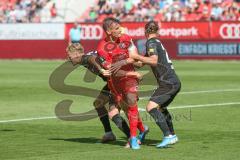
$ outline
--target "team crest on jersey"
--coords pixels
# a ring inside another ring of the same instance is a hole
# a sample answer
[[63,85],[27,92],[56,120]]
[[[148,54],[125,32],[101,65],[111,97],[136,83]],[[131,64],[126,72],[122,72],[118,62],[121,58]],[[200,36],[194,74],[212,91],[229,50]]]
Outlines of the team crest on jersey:
[[150,47],[149,52],[154,52],[154,50],[155,49],[151,48]]
[[126,41],[122,41],[124,42],[119,43],[119,48],[124,49],[128,49],[130,47],[131,43],[132,42]]
[[114,50],[116,48],[116,44],[113,42],[109,42],[104,45],[104,49],[106,52],[110,52]]
[[150,55],[154,55],[152,54],[156,51],[152,48],[151,47],[148,51],[149,56]]

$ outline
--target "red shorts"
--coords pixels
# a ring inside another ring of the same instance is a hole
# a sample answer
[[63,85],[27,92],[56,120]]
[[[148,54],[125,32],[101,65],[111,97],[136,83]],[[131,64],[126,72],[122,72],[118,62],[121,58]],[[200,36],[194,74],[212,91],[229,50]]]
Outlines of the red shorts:
[[134,78],[123,78],[125,79],[120,79],[119,81],[115,79],[115,80],[112,81],[112,84],[109,84],[109,87],[111,91],[114,95],[115,99],[115,102],[118,103],[122,100],[123,100],[124,95],[126,95],[128,93],[132,93],[137,94],[138,86],[138,80]]

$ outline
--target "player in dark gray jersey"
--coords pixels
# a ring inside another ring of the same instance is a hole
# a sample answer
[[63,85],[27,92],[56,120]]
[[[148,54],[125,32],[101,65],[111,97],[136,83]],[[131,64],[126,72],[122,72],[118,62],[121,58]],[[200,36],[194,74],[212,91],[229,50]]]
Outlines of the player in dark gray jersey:
[[[150,99],[152,101],[160,105],[162,109],[166,108],[171,101],[172,101],[176,94],[180,91],[181,85],[181,83],[179,79],[174,70],[174,68],[171,61],[168,56],[167,52],[160,41],[157,37],[151,37],[146,43],[146,56],[150,58],[155,59],[156,62],[157,60],[157,64],[150,64],[154,75],[157,80],[159,86],[158,87],[154,92]],[[171,132],[174,133],[174,129],[170,127]]]
[[175,72],[171,61],[168,56],[167,52],[160,41],[158,37],[159,37],[158,32],[159,28],[157,22],[152,21],[145,24],[145,34],[147,38],[146,47],[146,57],[136,54],[129,55],[130,57],[136,60],[140,61],[144,64],[150,65],[159,85],[154,91],[152,95],[146,108],[150,115],[155,119],[156,123],[162,131],[164,135],[163,141],[156,146],[159,148],[165,147],[171,144],[177,143],[178,139],[174,131],[171,115],[168,113],[167,106],[172,102],[174,98],[180,90],[181,86],[181,82]]
[[[112,131],[109,120],[109,116],[112,120],[117,126],[129,139],[130,135],[130,130],[128,125],[126,121],[120,115],[117,108],[110,108],[108,112],[105,107],[105,105],[109,102],[110,96],[110,91],[107,85],[105,85],[96,99],[93,104],[103,125],[105,132],[104,137],[103,135],[102,141],[103,143],[108,141],[115,140],[116,138]],[[72,44],[74,45],[70,45],[67,49],[68,56],[73,65],[74,65],[78,64],[83,66],[89,70],[93,73],[99,76],[105,81],[106,81],[106,76],[110,76],[110,72],[106,70],[102,69],[102,68],[97,61],[101,61],[101,59],[98,59],[97,55],[97,51],[92,51],[85,54],[84,54],[82,49],[81,51],[81,46]]]
[[[96,75],[97,75],[103,79],[105,82],[107,79],[107,77],[102,74],[107,74],[102,72],[108,72],[104,70],[103,70],[101,66],[97,63],[95,62],[97,59],[97,51],[91,51],[83,55],[82,56],[81,60],[78,64],[82,65],[83,66]],[[111,73],[106,73],[109,74]],[[108,90],[109,92],[109,89]]]

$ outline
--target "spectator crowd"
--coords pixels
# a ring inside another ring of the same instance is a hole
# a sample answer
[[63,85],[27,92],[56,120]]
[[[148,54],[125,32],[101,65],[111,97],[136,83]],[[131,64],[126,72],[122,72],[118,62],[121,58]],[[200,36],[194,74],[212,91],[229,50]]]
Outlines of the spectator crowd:
[[[96,0],[97,4],[89,9],[88,10],[87,16],[84,17],[86,22],[102,22],[104,18],[108,16],[112,16],[123,21],[133,22],[131,21],[139,22],[152,20],[163,21],[240,21],[240,0]],[[42,18],[41,12],[50,0],[0,0],[0,23],[40,23]],[[53,19],[58,16],[57,13],[57,9],[54,2],[49,10],[50,16]],[[81,3],[87,3],[85,0]]]
[[37,23],[41,22],[41,17],[40,12],[43,7],[47,4],[49,0],[1,0],[0,3],[0,23],[29,23],[29,22],[33,23]]
[[101,22],[105,17],[110,16],[116,17],[122,21],[137,21],[137,22],[153,20],[162,21],[240,21],[240,0],[98,0],[97,5],[89,10],[88,18],[85,19],[85,21],[96,22]]

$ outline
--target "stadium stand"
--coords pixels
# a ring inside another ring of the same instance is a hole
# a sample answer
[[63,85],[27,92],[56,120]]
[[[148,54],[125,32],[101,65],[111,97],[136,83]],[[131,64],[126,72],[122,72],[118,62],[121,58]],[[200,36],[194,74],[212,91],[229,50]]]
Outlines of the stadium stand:
[[96,7],[92,7],[88,13],[88,18],[85,19],[85,21],[97,22],[101,22],[106,16],[111,16],[116,17],[122,21],[139,21],[139,22],[151,20],[153,19],[159,21],[211,21],[219,21],[217,20],[226,21],[240,21],[240,5],[239,0],[178,0],[98,0],[96,3]]
[[[76,20],[78,18],[82,16],[86,15],[89,10],[90,6],[93,6],[96,1],[97,0],[88,0],[87,4],[80,0],[25,0],[0,0],[0,23],[24,23],[57,22],[72,22]],[[82,22],[85,19],[83,18]]]
[[63,0],[59,1],[55,0],[0,0],[0,23],[29,23],[52,22],[72,22],[76,20],[82,22],[101,22],[105,17],[110,16],[116,17],[122,21],[135,22],[140,22],[152,20],[163,21],[240,21],[240,0],[88,0],[87,3],[79,0]]
[[41,9],[47,4],[49,0],[1,0],[0,3],[0,23],[25,23],[32,22],[36,23],[41,21],[40,12]]

